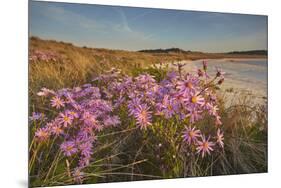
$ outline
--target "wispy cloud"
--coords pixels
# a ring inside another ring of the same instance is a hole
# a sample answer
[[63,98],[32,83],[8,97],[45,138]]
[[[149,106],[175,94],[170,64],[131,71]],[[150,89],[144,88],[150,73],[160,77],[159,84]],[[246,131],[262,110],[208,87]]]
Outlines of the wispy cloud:
[[62,7],[48,6],[46,6],[42,8],[42,13],[44,16],[54,20],[63,23],[61,24],[66,24],[77,25],[75,26],[80,27],[83,29],[101,29],[105,28],[105,25],[96,21],[92,19],[90,19],[80,14],[73,12]]
[[142,14],[139,14],[133,17],[129,18],[130,21],[136,21],[146,16],[148,16],[156,10],[151,9],[151,10],[144,11]]
[[88,5],[79,5],[59,3],[36,2],[32,1],[31,16],[31,33],[37,36],[50,39],[69,41],[79,45],[86,45],[99,47],[137,50],[147,48],[164,48],[173,46],[191,50],[216,51],[233,50],[237,50],[249,48],[266,48],[267,38],[267,19],[263,16],[253,16],[245,15],[183,11],[152,9]]
[[120,31],[131,32],[133,32],[128,23],[127,18],[122,9],[118,7],[113,7],[113,9],[117,12],[121,19],[121,23],[116,25],[115,28],[116,29]]
[[[152,33],[146,34],[143,32],[136,30],[133,29],[130,25],[131,22],[132,24],[132,21],[135,21],[140,18],[150,13],[151,11],[144,13],[146,14],[142,14],[136,15],[136,16],[129,19],[122,9],[123,8],[117,7],[113,7],[112,9],[116,12],[118,17],[120,18],[120,22],[111,25],[111,29],[116,30],[114,31],[118,32],[127,37],[127,39],[134,40],[137,42],[141,40],[143,41],[141,42],[150,41],[155,35],[156,34],[150,34]],[[129,22],[128,20],[130,20],[130,23]]]

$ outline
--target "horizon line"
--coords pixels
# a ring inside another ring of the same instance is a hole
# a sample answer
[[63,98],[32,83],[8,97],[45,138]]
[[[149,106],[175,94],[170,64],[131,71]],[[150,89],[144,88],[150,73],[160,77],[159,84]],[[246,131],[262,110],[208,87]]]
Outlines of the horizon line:
[[46,38],[33,35],[30,35],[29,38],[37,38],[41,40],[59,42],[66,43],[74,45],[74,46],[83,48],[84,47],[88,48],[101,49],[115,50],[124,51],[135,52],[139,52],[145,50],[162,50],[173,49],[173,48],[182,50],[186,52],[188,51],[192,52],[207,53],[214,53],[212,54],[221,53],[239,52],[256,51],[264,51],[268,52],[268,49],[254,49],[240,50],[236,50],[216,52],[201,51],[195,50],[185,49],[173,46],[169,47],[154,48],[150,48],[134,50],[117,48],[111,48],[92,46],[80,44],[77,43],[72,41],[68,41],[57,39]]

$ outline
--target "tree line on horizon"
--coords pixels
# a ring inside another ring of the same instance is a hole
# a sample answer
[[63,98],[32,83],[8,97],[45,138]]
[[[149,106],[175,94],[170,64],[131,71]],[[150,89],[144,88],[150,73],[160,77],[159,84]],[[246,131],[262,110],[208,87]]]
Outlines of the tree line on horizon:
[[[159,48],[161,49],[150,49],[140,50],[137,52],[152,53],[188,53],[195,52],[195,51],[188,50],[184,50],[179,48],[171,48],[163,49]],[[254,55],[267,55],[268,53],[268,51],[266,50],[249,50],[245,51],[234,51],[224,53],[226,54],[237,54]],[[196,51],[196,53],[205,53],[203,52],[198,52]]]

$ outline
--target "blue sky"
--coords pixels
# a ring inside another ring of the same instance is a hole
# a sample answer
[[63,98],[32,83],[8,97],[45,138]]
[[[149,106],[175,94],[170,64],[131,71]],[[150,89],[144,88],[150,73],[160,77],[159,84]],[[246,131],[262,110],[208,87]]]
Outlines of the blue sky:
[[174,10],[155,9],[141,8],[135,8],[112,6],[77,4],[42,2],[31,1],[30,10],[30,35],[39,37],[45,39],[52,39],[62,41],[71,42],[79,46],[87,46],[92,47],[117,49],[134,50],[177,47],[186,50],[210,52],[222,52],[242,50],[267,49],[267,16],[233,14],[216,13]]

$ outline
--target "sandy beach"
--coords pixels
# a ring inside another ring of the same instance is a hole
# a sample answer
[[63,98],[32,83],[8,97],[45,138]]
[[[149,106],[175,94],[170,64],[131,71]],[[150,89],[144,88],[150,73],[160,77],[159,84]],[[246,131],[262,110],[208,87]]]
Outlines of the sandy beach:
[[[231,59],[205,59],[208,63],[208,73],[212,78],[216,73],[216,67],[221,68],[225,73],[225,81],[222,85],[221,89],[224,91],[223,93],[228,100],[229,105],[237,103],[241,100],[242,96],[247,97],[251,104],[264,103],[267,98],[267,59]],[[187,72],[196,72],[198,68],[202,68],[202,60],[197,60],[193,61],[189,60],[185,60],[180,63],[186,63],[184,70]],[[175,65],[169,64],[169,68],[176,69]]]

